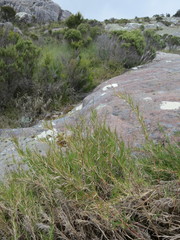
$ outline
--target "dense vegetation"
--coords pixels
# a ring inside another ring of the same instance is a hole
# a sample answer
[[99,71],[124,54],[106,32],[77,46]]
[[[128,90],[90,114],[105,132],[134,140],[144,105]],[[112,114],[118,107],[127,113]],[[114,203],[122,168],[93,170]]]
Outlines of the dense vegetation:
[[180,17],[180,10],[178,10],[174,16],[175,17]]
[[[19,147],[17,138],[12,139],[22,159],[16,172],[7,175],[5,181],[0,183],[0,238],[6,240],[89,240],[93,239],[112,240],[148,240],[174,240],[179,238],[180,206],[179,180],[180,176],[180,153],[179,146],[169,141],[168,137],[164,136],[164,142],[155,143],[151,141],[139,108],[128,95],[119,94],[135,113],[144,133],[145,144],[139,148],[128,148],[123,141],[103,123],[98,121],[94,111],[88,126],[83,120],[74,127],[69,127],[69,135],[59,133],[55,139],[43,139],[49,146],[50,151],[45,156],[30,149],[23,150]],[[161,36],[157,35],[155,31],[142,29],[130,31],[118,31],[106,32],[102,24],[95,20],[85,20],[80,13],[73,15],[64,23],[52,23],[47,26],[29,26],[13,22],[22,28],[24,36],[20,35],[7,28],[0,28],[0,127],[29,126],[52,110],[62,111],[63,107],[73,103],[83,97],[99,83],[132,67],[152,60],[155,56],[156,50],[160,50],[167,46],[172,49],[180,45],[179,38],[167,35]],[[6,20],[14,17],[14,12],[9,8],[1,9],[1,17]],[[113,20],[109,21],[121,24],[127,24],[127,19]],[[149,22],[149,18],[145,17],[143,21]]]
[[[1,118],[1,128],[5,127],[28,126],[32,124],[39,118],[43,118],[47,112],[56,111],[62,111],[64,106],[74,103],[83,97],[86,93],[90,91],[100,82],[113,76],[117,75],[134,66],[152,60],[155,56],[156,50],[165,48],[165,39],[166,39],[171,46],[175,43],[174,38],[163,38],[158,35],[152,30],[142,30],[106,32],[102,24],[95,20],[85,20],[79,12],[63,22],[59,23],[52,23],[47,26],[43,26],[35,25],[35,29],[21,23],[19,26],[23,29],[24,35],[22,36],[7,28],[0,28],[0,108]],[[2,16],[13,17],[13,12],[8,10],[8,14]],[[16,20],[14,24],[19,24]]]

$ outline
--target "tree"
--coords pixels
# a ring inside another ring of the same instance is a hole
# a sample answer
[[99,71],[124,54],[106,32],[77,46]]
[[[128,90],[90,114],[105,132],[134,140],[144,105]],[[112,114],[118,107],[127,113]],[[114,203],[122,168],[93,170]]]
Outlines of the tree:
[[11,100],[19,95],[23,94],[32,90],[33,80],[33,74],[37,63],[37,59],[39,55],[39,50],[30,40],[25,40],[16,33],[11,31],[7,34],[5,30],[0,30],[0,39],[4,38],[4,40],[0,46],[0,83],[1,87],[0,92],[0,100],[1,98],[0,106],[4,104],[7,105],[8,102],[11,102]]
[[79,24],[80,25],[83,21],[84,19],[81,13],[80,12],[76,13],[78,14],[72,15],[66,20],[66,24],[68,28],[77,28]]
[[0,18],[5,21],[7,22],[8,21],[13,21],[15,18],[16,12],[12,7],[8,6],[2,6],[0,9]]
[[180,17],[180,9],[179,9],[174,16],[175,17]]

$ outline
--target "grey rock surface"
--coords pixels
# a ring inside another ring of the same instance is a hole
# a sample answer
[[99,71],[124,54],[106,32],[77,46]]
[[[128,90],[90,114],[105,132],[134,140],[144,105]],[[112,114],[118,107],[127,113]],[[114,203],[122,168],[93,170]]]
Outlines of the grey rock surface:
[[37,1],[31,0],[1,0],[0,2],[0,6],[10,6],[14,8],[17,13],[15,17],[19,17],[20,20],[27,22],[32,21],[36,21],[39,23],[45,23],[59,20],[64,19],[69,16],[67,11],[62,10],[60,6],[52,1],[53,0],[35,0]]
[[21,35],[23,35],[22,31],[17,27],[16,27],[10,22],[3,22],[5,23],[0,22],[0,28],[3,28],[8,31],[13,31]]
[[34,126],[29,128],[9,129],[0,129],[0,177],[2,178],[6,172],[16,167],[12,159],[18,160],[20,165],[21,160],[15,147],[11,140],[13,136],[18,139],[20,147],[24,149],[29,148],[32,150],[40,151],[44,155],[49,149],[49,145],[40,139],[46,137],[50,139],[56,137],[57,133],[67,132],[67,125],[71,125],[75,124],[83,117],[88,122],[90,118],[92,110],[96,110],[99,120],[105,120],[107,124],[112,130],[116,130],[118,136],[123,138],[126,144],[133,147],[142,145],[145,141],[145,137],[140,123],[137,116],[130,105],[122,98],[121,93],[130,95],[134,103],[138,105],[140,112],[144,119],[144,123],[153,141],[165,142],[164,134],[160,131],[159,124],[163,127],[164,133],[168,136],[170,140],[175,142],[179,141],[180,125],[179,116],[180,118],[180,55],[163,53],[159,52],[156,58],[151,62],[142,66],[135,67],[129,71],[119,76],[113,78],[101,84],[78,105],[73,110],[63,117],[52,121],[53,131],[47,129],[43,120]]
[[169,22],[171,25],[169,27],[165,26],[162,22],[158,22],[154,19],[152,18],[150,23],[145,22],[143,23],[139,23],[133,22],[133,21],[124,25],[116,23],[111,23],[105,24],[105,30],[110,31],[122,30],[126,30],[131,31],[131,30],[140,29],[142,25],[143,25],[145,29],[153,29],[155,30],[160,29],[158,32],[158,33],[163,34],[170,34],[176,36],[180,36],[179,28],[180,22],[180,18],[168,17],[169,18],[165,18],[162,20]]
[[17,12],[15,16],[17,20],[22,21],[25,23],[31,23],[32,21],[32,15],[28,13],[24,12],[18,12],[18,14]]

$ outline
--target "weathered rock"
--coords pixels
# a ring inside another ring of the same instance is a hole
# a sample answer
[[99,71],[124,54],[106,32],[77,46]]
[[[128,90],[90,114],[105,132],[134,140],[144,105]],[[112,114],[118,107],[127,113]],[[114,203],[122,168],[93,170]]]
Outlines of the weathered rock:
[[13,24],[10,22],[4,22],[6,23],[2,23],[4,24],[2,25],[5,29],[9,31],[9,30],[13,30],[14,28]]
[[15,16],[17,20],[22,21],[25,23],[31,23],[32,22],[32,18],[33,18],[31,14],[24,12],[18,12]]
[[145,29],[152,29],[163,28],[165,25],[163,23],[159,22],[158,23],[148,24],[146,24],[144,25]]
[[65,10],[63,11],[62,12],[61,20],[64,20],[70,17],[72,14],[70,11]]
[[4,28],[5,30],[10,31],[10,30],[15,32],[21,35],[23,34],[21,30],[17,27],[14,26],[11,22],[7,22],[3,23],[0,22],[0,28]]
[[136,23],[127,23],[125,27],[130,30],[137,29],[139,29],[140,28],[142,24]]
[[112,24],[106,24],[105,26],[105,30],[108,31],[113,31],[124,30],[126,29],[122,26],[118,24],[114,24],[116,23]]
[[21,35],[23,35],[22,31],[17,27],[14,27],[13,31]]
[[178,17],[167,17],[163,20],[165,20],[175,25],[176,25],[180,24],[180,18]]
[[[79,121],[82,117],[89,121],[92,110],[96,110],[99,120],[106,120],[107,125],[113,130],[116,130],[118,136],[122,137],[127,145],[132,146],[141,146],[145,140],[141,123],[130,105],[119,93],[124,94],[129,94],[133,100],[134,104],[139,106],[140,113],[144,118],[144,123],[151,139],[155,141],[165,142],[164,134],[165,133],[171,141],[178,141],[180,130],[179,115],[180,111],[180,90],[179,86],[180,72],[180,55],[163,53],[158,53],[156,58],[152,62],[145,65],[136,67],[121,75],[102,83],[77,106],[64,117],[51,121],[55,132],[66,132],[66,126],[74,124]],[[19,140],[21,145],[24,149],[28,146],[32,149],[36,149],[44,154],[49,148],[45,143],[39,142],[37,136],[41,137],[47,135],[51,138],[52,133],[45,129],[43,122],[41,122],[35,126],[30,128],[18,129],[0,130],[0,162],[1,168],[0,175],[2,177],[7,169],[11,169],[13,157],[18,160],[18,154],[10,140],[10,136],[16,136]],[[164,128],[164,133],[160,132],[159,124]]]
[[16,13],[17,11],[16,17],[17,17],[22,21],[28,22],[35,21],[39,23],[43,23],[61,20],[62,19],[64,19],[70,15],[71,13],[67,11],[63,11],[58,4],[55,3],[51,0],[35,0],[37,1],[31,0],[27,0],[29,1],[23,0],[1,0],[0,5],[1,6],[10,6],[15,9]]
[[153,29],[162,28],[166,26],[162,23],[158,22],[159,23],[146,24],[132,23],[128,23],[124,26],[120,26],[122,25],[116,23],[114,24],[106,24],[105,26],[105,30],[110,31],[121,30],[125,30],[132,31],[130,30],[140,29],[142,25],[143,25],[145,29]]

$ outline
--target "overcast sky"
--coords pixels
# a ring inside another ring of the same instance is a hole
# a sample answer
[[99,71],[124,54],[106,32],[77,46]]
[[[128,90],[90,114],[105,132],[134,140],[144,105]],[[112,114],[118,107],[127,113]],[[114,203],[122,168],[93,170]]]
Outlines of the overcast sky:
[[139,17],[143,17],[148,16],[150,17],[156,14],[163,14],[161,13],[167,14],[165,13],[175,14],[178,9],[180,9],[180,0],[52,0],[57,3],[58,3],[63,10],[68,10],[76,14],[79,10],[85,18],[92,19],[102,20],[112,18],[112,17],[117,18],[134,18],[135,16]]

